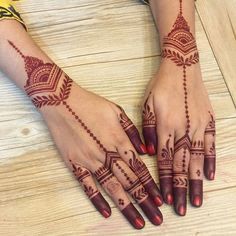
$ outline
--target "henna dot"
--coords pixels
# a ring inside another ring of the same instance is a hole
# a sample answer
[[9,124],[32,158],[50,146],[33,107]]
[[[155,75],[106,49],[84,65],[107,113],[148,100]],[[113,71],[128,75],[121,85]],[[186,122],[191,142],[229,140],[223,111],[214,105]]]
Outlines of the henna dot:
[[127,155],[127,151],[126,151],[123,153]]

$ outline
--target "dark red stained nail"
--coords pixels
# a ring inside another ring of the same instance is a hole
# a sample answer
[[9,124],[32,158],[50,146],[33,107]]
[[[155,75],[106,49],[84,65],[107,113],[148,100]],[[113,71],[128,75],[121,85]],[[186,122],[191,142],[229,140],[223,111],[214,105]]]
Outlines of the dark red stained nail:
[[173,198],[172,193],[171,195],[170,193],[166,195],[166,203],[170,205],[174,204],[173,203]]
[[156,206],[154,203],[154,202],[149,196],[143,201],[142,201],[139,205],[143,211],[150,221],[151,222],[155,225],[160,225],[162,223],[163,219],[162,215],[160,211]]
[[201,197],[199,196],[195,196],[193,202],[194,206],[199,207],[201,206],[202,202]]
[[140,150],[141,149],[143,154],[146,154],[147,153],[147,149],[145,145],[143,144],[141,144],[140,146]]
[[121,211],[122,213],[130,223],[135,229],[140,229],[144,227],[145,223],[145,222],[141,215],[137,210],[131,202],[130,204],[129,204]]
[[155,225],[161,225],[163,221],[161,217],[157,215],[153,217],[153,221],[155,222]]
[[180,206],[178,209],[178,213],[180,216],[184,216],[186,213],[186,208],[184,206]]
[[104,210],[101,211],[102,215],[106,218],[108,218],[111,214],[111,212],[108,212],[108,211],[104,209]]
[[210,181],[211,180],[214,180],[215,176],[214,172],[212,171],[209,176]]
[[137,217],[134,222],[135,225],[137,229],[142,229],[145,225],[145,224],[144,220],[138,217]]
[[158,196],[155,198],[154,199],[155,204],[159,207],[163,204],[163,200]]
[[156,153],[155,148],[153,144],[149,144],[147,147],[147,151],[149,155],[154,155]]

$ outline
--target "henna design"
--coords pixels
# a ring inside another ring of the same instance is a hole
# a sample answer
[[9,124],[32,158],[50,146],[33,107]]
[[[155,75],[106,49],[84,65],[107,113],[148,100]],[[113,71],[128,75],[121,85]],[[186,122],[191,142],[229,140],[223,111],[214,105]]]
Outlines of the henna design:
[[173,159],[174,153],[173,149],[174,148],[170,147],[170,141],[171,135],[169,135],[169,139],[166,141],[166,145],[163,149],[162,147],[161,157],[160,155],[158,163],[159,163],[159,176],[160,180],[164,178],[172,178]]
[[[59,67],[54,64],[50,63],[45,63],[41,60],[37,58],[23,55],[23,54],[10,40],[9,43],[23,59],[25,63],[25,68],[28,78],[25,87],[26,93],[30,96],[32,101],[37,108],[41,108],[43,106],[53,106],[64,105],[69,112],[96,143],[102,151],[107,152],[107,150],[97,137],[93,133],[82,120],[73,110],[67,102],[67,98],[68,100],[73,82],[66,74],[65,75]],[[58,89],[59,82],[63,76],[62,83]],[[40,93],[49,93],[49,95],[45,95],[39,96]],[[59,94],[56,93],[59,89]]]
[[149,104],[148,106],[148,101],[151,94],[152,93],[150,93],[144,104],[143,115],[143,127],[156,127],[156,120],[155,115],[151,110]]
[[[118,153],[108,151],[100,141],[82,120],[79,116],[67,102],[71,92],[73,81],[54,64],[50,63],[45,63],[40,59],[33,57],[25,56],[12,42],[8,41],[10,46],[19,54],[24,61],[25,65],[25,70],[28,77],[25,87],[26,93],[30,96],[32,101],[38,109],[44,106],[64,106],[67,110],[75,119],[92,139],[95,141],[98,146],[106,155],[106,160],[104,165],[94,172],[94,175],[100,183],[102,185],[106,184],[107,189],[110,194],[113,194],[121,188],[121,183],[113,180],[114,175],[111,170],[119,172],[119,173],[125,181],[126,188],[140,205],[151,220],[154,219],[155,213],[161,215],[157,209],[150,213],[149,211],[154,209],[152,200],[148,196],[138,178],[132,180],[128,175],[120,163],[121,161]],[[74,173],[83,186],[85,191],[97,209],[107,218],[111,213],[109,206],[103,197],[93,186],[88,185],[85,181],[86,178],[92,178],[90,172],[84,168],[76,165],[71,162],[72,168]],[[140,215],[136,214],[135,222],[132,223],[138,227],[143,227],[144,224]],[[129,210],[134,208],[128,206],[124,209],[123,214],[127,216],[132,214]],[[159,225],[161,221],[159,218]]]
[[89,177],[91,177],[91,173],[88,170],[81,166],[72,162],[72,160],[69,160],[73,170],[72,171],[77,179],[83,187],[84,191],[90,199],[91,199],[97,195],[99,193],[97,189],[95,189],[87,183],[84,180]]
[[138,130],[126,114],[124,110],[120,106],[116,105],[119,109],[120,110],[119,119],[121,125],[123,129],[127,135],[137,151],[141,154],[145,154],[147,152],[146,147],[143,143],[140,137]]
[[213,116],[209,110],[210,119],[211,118],[209,123],[205,131],[205,152],[204,167],[204,171],[205,175],[208,179],[213,180],[215,175],[216,161],[215,142],[215,121]]
[[199,178],[201,174],[201,171],[198,169],[196,173]]
[[122,206],[124,205],[124,200],[122,199],[118,199],[118,204]]
[[186,20],[183,15],[182,6],[183,1],[179,0],[179,12],[171,31],[163,40],[162,58],[170,60],[178,67],[182,68],[183,89],[184,99],[184,106],[186,122],[186,128],[184,136],[175,142],[174,146],[175,156],[181,157],[181,161],[177,160],[176,166],[179,170],[174,169],[173,185],[174,189],[174,193],[176,197],[175,202],[175,207],[177,214],[184,215],[186,211],[186,190],[188,182],[187,177],[188,165],[187,167],[186,160],[191,152],[195,155],[200,155],[202,152],[201,148],[197,148],[195,147],[191,150],[191,141],[189,135],[191,125],[188,104],[187,77],[187,68],[199,62],[199,55],[197,49],[196,41],[193,35],[190,31],[190,28]]
[[187,122],[186,129],[186,134],[189,135],[190,125],[190,118],[188,110],[188,101],[187,84],[187,80],[186,69],[192,65],[199,62],[199,57],[197,49],[196,42],[194,37],[190,31],[190,28],[186,20],[182,14],[182,0],[179,0],[180,6],[179,13],[171,31],[165,38],[164,36],[163,44],[162,57],[172,60],[176,65],[183,68],[183,78],[184,98],[185,108],[186,124]]
[[154,155],[156,152],[156,145],[157,141],[156,132],[156,117],[153,111],[151,111],[150,104],[149,106],[148,101],[151,95],[151,92],[145,101],[142,115],[143,125],[142,123],[143,129],[143,133],[145,141],[147,148],[147,150],[150,155]]
[[[205,131],[206,136],[207,135],[212,135],[210,136],[215,137],[215,121],[213,115],[209,112],[211,119]],[[207,153],[206,155],[205,153],[205,158],[215,158],[215,142],[213,141]]]

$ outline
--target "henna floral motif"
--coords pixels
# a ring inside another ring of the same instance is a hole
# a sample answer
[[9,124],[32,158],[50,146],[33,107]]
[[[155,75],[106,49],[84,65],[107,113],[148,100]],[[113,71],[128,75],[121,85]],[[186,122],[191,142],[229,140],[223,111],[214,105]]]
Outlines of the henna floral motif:
[[148,106],[148,101],[151,94],[152,93],[150,93],[144,104],[143,115],[143,127],[156,127],[156,120],[155,115],[153,111],[151,111],[149,104]]
[[119,120],[122,127],[125,132],[134,146],[137,151],[141,154],[145,154],[147,152],[146,148],[141,139],[139,135],[138,129],[135,126],[132,122],[128,117],[125,112],[121,107],[117,105],[120,111],[119,116]]
[[158,161],[159,165],[159,177],[160,179],[171,178],[172,180],[172,174],[173,160],[174,152],[172,147],[170,147],[170,141],[171,135],[169,135],[169,139],[166,142],[166,144],[164,148],[162,148],[161,156],[160,156]]
[[148,104],[149,98],[150,100],[151,93],[150,93],[146,100],[144,104],[142,116],[143,124],[142,123],[143,129],[143,133],[147,148],[147,150],[150,155],[154,155],[156,152],[156,145],[157,141],[156,132],[156,117],[154,113],[151,109],[150,105]]
[[83,187],[84,191],[90,199],[94,197],[99,193],[97,189],[94,189],[90,184],[89,186],[89,181],[85,182],[84,180],[87,178],[91,177],[91,173],[85,168],[79,165],[72,162],[72,160],[69,160],[73,170],[71,171],[73,172],[75,176]]

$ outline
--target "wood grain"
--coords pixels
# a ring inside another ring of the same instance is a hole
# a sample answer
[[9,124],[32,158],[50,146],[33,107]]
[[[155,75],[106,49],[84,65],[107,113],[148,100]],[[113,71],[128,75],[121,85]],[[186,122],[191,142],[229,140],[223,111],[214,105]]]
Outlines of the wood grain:
[[[176,216],[171,208],[166,206],[161,208],[166,222],[160,227],[155,227],[147,221],[145,229],[138,232],[132,229],[105,194],[104,195],[112,207],[112,217],[105,221],[90,203],[77,182],[65,166],[52,141],[42,118],[25,95],[2,74],[0,74],[0,216],[0,235],[17,236],[111,235],[207,235],[236,235],[236,193],[236,154],[236,113],[234,103],[236,96],[234,76],[235,68],[235,42],[232,38],[232,26],[235,31],[235,1],[224,0],[224,7],[219,0],[202,0],[197,2],[196,24],[197,38],[204,81],[214,108],[216,112],[217,122],[217,173],[215,182],[204,181],[204,206],[198,210],[189,206],[187,216],[183,218]],[[148,7],[140,4],[135,0],[72,0],[64,1],[46,0],[40,1],[29,0],[16,2],[29,28],[29,32],[38,44],[72,77],[83,87],[99,94],[123,106],[129,115],[140,128],[140,104],[146,83],[157,70],[160,60],[160,51],[158,45],[158,37]],[[157,170],[155,158],[144,156],[143,159],[157,182]],[[227,39],[228,45],[222,45],[222,32]]]

